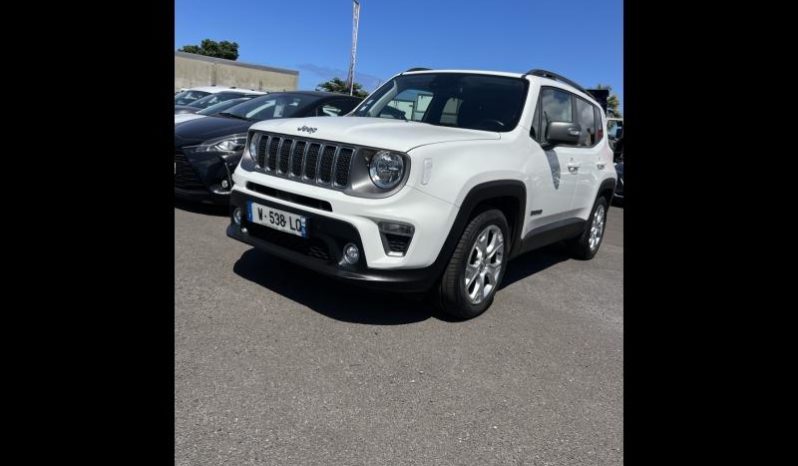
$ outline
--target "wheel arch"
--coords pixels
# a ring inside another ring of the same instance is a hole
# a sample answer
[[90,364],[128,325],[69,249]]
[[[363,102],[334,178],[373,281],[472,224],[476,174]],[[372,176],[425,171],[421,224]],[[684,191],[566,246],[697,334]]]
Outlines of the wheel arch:
[[506,179],[508,180],[497,180],[481,183],[471,188],[461,204],[456,217],[435,263],[441,272],[452,253],[468,223],[474,216],[488,209],[495,208],[502,211],[507,219],[510,227],[510,243],[511,247],[509,257],[514,257],[521,246],[522,234],[526,208],[526,186],[521,180]]
[[614,178],[607,178],[600,183],[597,193],[596,198],[603,197],[607,200],[609,206],[610,202],[611,203],[613,195],[615,191],[616,181]]

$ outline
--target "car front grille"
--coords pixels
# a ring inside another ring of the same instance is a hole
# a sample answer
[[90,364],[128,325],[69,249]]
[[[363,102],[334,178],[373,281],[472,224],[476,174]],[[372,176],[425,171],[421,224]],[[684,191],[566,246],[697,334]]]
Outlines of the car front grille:
[[337,189],[344,189],[349,185],[351,164],[356,150],[355,147],[337,143],[283,136],[276,134],[260,132],[254,132],[253,137],[258,138],[256,142],[256,162],[260,170],[271,175],[320,186]]
[[206,188],[198,176],[195,170],[182,152],[176,152],[174,158],[175,167],[174,186],[182,189],[193,190],[205,190]]
[[271,243],[286,249],[306,255],[324,262],[331,262],[333,259],[330,254],[328,246],[321,240],[317,238],[310,238],[306,239],[276,230],[254,223],[245,222],[246,227],[251,235],[257,238]]
[[408,247],[412,237],[403,235],[385,234],[385,238],[388,248],[390,252],[397,253],[403,255],[407,252]]

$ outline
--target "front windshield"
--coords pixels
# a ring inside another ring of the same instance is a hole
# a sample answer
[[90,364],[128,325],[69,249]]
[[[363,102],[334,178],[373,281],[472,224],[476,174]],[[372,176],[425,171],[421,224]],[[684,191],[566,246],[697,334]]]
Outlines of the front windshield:
[[188,106],[203,109],[215,104],[232,99],[238,98],[244,95],[243,93],[227,92],[222,92],[218,93],[205,96],[190,103]]
[[175,105],[186,105],[196,100],[209,95],[210,93],[202,91],[190,90],[185,91],[175,95]]
[[520,78],[460,73],[425,73],[421,74],[397,76],[367,98],[350,116],[359,117],[375,117],[419,122],[442,126],[502,132],[511,131],[517,124],[524,106],[527,92],[527,81]]
[[212,115],[226,110],[246,101],[251,99],[251,97],[243,97],[224,101],[208,107],[195,113],[197,114],[202,115]]
[[221,114],[223,116],[230,116],[255,121],[278,118],[288,118],[292,117],[318,98],[310,95],[300,94],[278,93],[272,93],[265,96],[259,97],[238,105]]

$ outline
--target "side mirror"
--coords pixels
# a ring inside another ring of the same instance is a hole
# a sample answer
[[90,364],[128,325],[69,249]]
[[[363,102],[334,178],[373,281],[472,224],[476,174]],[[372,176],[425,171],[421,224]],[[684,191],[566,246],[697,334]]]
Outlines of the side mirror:
[[546,140],[551,148],[559,144],[574,145],[578,144],[581,133],[581,128],[579,124],[575,123],[554,121],[548,123],[546,130]]

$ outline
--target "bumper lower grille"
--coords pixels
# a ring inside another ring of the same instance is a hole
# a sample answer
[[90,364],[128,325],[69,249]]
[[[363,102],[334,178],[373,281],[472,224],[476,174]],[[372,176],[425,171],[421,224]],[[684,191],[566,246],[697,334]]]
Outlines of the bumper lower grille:
[[249,231],[251,235],[262,240],[267,241],[276,245],[314,258],[326,262],[332,261],[328,247],[323,241],[313,238],[309,239],[305,239],[279,231],[260,225],[247,222],[246,227]]
[[257,152],[256,160],[259,169],[268,174],[307,183],[337,189],[344,189],[349,185],[351,164],[357,148],[336,143],[320,142],[308,139],[291,138],[269,133],[255,132],[253,137],[258,138],[256,142]]
[[182,152],[176,152],[174,158],[175,167],[174,186],[182,189],[197,190],[205,190],[206,186],[202,182],[194,169],[186,157]]
[[412,237],[401,235],[385,234],[386,241],[390,252],[397,253],[404,255],[406,252]]

